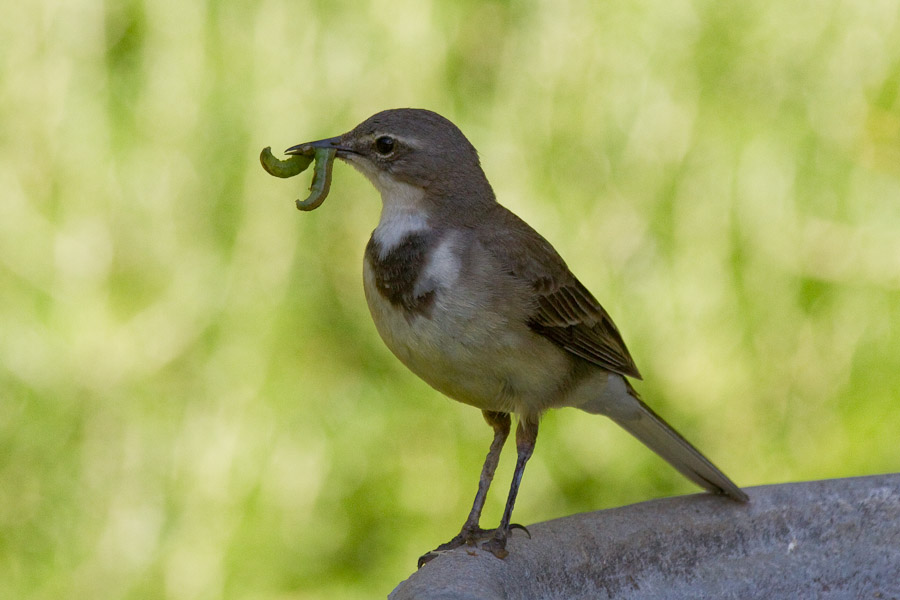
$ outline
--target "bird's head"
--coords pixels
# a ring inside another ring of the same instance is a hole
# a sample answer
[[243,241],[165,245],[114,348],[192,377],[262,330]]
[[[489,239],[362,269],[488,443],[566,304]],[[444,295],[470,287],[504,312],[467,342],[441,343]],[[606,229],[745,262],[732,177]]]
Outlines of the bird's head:
[[339,136],[298,145],[288,149],[286,154],[303,154],[314,148],[336,148],[337,157],[349,163],[366,176],[386,199],[400,189],[414,188],[437,200],[444,198],[469,201],[476,199],[493,200],[493,194],[481,167],[476,149],[452,122],[434,112],[422,109],[405,108],[382,111],[367,119],[350,131]]

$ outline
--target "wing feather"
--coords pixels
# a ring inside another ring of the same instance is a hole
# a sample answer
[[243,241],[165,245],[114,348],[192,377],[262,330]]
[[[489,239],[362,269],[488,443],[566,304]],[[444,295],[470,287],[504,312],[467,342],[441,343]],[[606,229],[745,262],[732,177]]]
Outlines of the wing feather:
[[563,260],[549,243],[522,220],[498,204],[502,226],[499,232],[495,230],[484,245],[500,260],[508,274],[527,283],[535,293],[533,308],[526,322],[531,329],[567,351],[609,371],[640,379],[640,374],[616,326],[607,312],[570,271]]

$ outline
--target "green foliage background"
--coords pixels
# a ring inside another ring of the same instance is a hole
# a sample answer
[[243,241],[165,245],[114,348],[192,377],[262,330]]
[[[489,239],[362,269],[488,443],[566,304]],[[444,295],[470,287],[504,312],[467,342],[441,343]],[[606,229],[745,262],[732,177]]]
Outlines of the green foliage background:
[[[257,152],[341,133],[381,108],[429,107],[456,121],[477,147],[500,199],[545,234],[615,318],[647,380],[638,387],[651,404],[743,486],[896,471],[900,369],[900,13],[897,1],[720,3],[710,0],[558,1],[286,1],[73,0],[4,3],[0,35],[0,598],[258,599],[382,597],[413,570],[418,555],[454,535],[468,510],[490,434],[476,410],[447,401],[411,375],[384,349],[369,319],[361,288],[361,254],[381,208],[376,192],[346,165],[336,165],[331,197],[313,214],[299,214],[292,204],[309,180],[275,180],[258,167]],[[515,517],[528,523],[697,489],[607,421],[568,410],[546,416]],[[484,517],[487,525],[497,522],[513,465],[506,455]]]

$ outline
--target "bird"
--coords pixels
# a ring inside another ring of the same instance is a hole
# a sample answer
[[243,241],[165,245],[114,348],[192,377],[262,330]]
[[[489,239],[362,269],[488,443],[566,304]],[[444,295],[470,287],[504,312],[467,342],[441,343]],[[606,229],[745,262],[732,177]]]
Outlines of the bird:
[[[698,486],[738,502],[746,502],[749,496],[644,402],[629,380],[642,378],[613,319],[570,269],[552,245],[523,220],[499,203],[481,165],[477,150],[454,123],[429,109],[403,108],[380,111],[343,135],[292,146],[285,154],[307,154],[322,147],[336,150],[336,157],[362,173],[381,195],[382,213],[364,251],[363,278],[365,297],[377,331],[388,349],[411,371],[443,395],[481,410],[494,435],[480,475],[475,501],[457,536],[419,558],[419,567],[446,552],[462,546],[477,546],[502,559],[508,555],[507,540],[514,529],[527,529],[512,522],[512,514],[525,468],[534,450],[541,416],[549,409],[571,407],[610,418]],[[516,416],[515,442],[517,458],[505,506],[498,528],[484,530],[480,524],[482,509],[512,423],[511,414]]]

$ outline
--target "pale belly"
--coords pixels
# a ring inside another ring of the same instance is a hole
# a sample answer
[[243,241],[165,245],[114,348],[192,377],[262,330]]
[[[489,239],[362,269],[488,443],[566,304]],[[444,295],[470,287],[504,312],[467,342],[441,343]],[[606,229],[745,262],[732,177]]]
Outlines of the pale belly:
[[490,307],[498,301],[479,295],[477,290],[461,289],[458,284],[451,290],[437,290],[434,303],[428,315],[421,314],[410,316],[379,293],[374,284],[374,277],[367,264],[364,268],[364,282],[367,302],[378,332],[387,346],[408,368],[434,388],[455,400],[486,410],[536,415],[563,402],[562,387],[569,365],[567,357],[549,342],[533,334],[521,319],[511,323],[508,316],[501,316],[500,311]]

